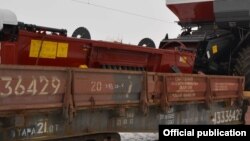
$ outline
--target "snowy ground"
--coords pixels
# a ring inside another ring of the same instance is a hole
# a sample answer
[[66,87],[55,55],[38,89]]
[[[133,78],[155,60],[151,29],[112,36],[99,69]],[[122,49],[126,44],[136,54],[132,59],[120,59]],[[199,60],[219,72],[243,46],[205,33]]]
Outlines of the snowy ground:
[[154,141],[158,140],[158,133],[119,133],[121,137],[121,141]]

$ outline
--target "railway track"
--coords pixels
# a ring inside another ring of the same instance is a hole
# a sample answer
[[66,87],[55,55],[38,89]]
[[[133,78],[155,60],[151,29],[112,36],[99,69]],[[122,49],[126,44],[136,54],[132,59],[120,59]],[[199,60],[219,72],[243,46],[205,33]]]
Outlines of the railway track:
[[58,139],[46,140],[49,141],[156,141],[158,138],[158,134],[156,133],[143,133],[145,132],[135,133],[124,132],[122,133],[104,133],[88,135],[85,136],[69,137]]
[[96,133],[98,134],[93,134],[80,136],[68,137],[57,139],[45,140],[48,141],[121,141],[121,135],[120,137],[119,133]]

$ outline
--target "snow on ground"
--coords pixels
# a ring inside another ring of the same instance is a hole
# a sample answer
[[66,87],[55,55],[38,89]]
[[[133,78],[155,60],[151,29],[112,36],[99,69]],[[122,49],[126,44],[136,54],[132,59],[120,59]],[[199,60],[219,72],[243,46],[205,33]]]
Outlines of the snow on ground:
[[158,133],[119,133],[121,137],[121,141],[154,141],[158,140]]

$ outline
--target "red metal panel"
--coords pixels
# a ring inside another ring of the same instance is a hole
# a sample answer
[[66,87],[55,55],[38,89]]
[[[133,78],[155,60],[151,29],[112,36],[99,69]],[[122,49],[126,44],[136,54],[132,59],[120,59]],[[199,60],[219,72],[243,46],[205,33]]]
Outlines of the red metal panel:
[[18,52],[18,47],[17,49],[16,43],[12,42],[0,42],[0,64],[17,64],[17,60],[18,54],[17,56]]
[[174,102],[189,102],[200,101],[207,102],[211,100],[215,100],[238,99],[242,99],[242,93],[244,89],[244,78],[242,77],[211,76],[201,75],[179,74],[171,74],[149,73],[147,76],[147,84],[148,100],[152,103],[157,103],[162,100],[166,96],[164,101],[169,103]]
[[240,77],[233,77],[213,76],[209,76],[211,86],[212,98],[215,99],[219,99],[236,98],[242,98],[243,94],[244,86],[244,79],[243,79]]
[[73,84],[74,102],[77,107],[84,106],[96,106],[101,105],[105,106],[119,104],[128,104],[139,103],[139,96],[142,91],[142,77],[141,73],[123,72],[112,71],[98,70],[89,69],[87,70],[81,70],[83,71],[78,70],[74,71]]
[[[27,65],[32,65],[53,66],[60,66],[75,67],[79,67],[80,65],[87,64],[87,61],[89,50],[88,51],[89,43],[87,39],[85,42],[79,42],[79,39],[67,38],[69,37],[54,35],[48,35],[39,33],[35,33],[22,30],[19,31],[19,32],[17,44],[19,50],[18,53],[18,64]],[[29,54],[30,54],[31,44],[31,40],[35,40],[46,41],[61,43],[67,43],[71,42],[68,44],[67,57],[64,58],[55,56],[55,58],[30,57]]]
[[214,100],[235,99],[242,98],[244,79],[241,77],[230,77],[208,76],[199,75],[177,74],[145,73],[139,72],[98,70],[90,69],[82,70],[78,69],[70,70],[55,68],[28,67],[18,66],[0,66],[0,110],[34,109],[49,108],[60,108],[64,104],[66,105],[74,103],[78,107],[119,105],[142,104],[146,107],[148,102],[157,104],[185,102],[206,101]]
[[163,86],[164,82],[163,81],[164,77],[163,74],[156,74],[150,73],[149,75],[148,73],[147,80],[147,87],[148,99],[150,103],[156,103],[160,102],[160,99],[163,92]]
[[[148,55],[150,55],[145,53],[135,52],[127,51],[119,49],[113,49],[111,50],[107,48],[97,48],[99,49],[95,51],[98,52],[96,60],[94,57],[93,59],[97,62],[98,62],[101,64],[117,65],[124,66],[129,66],[146,67],[147,65],[148,59]],[[119,65],[118,63],[119,61]]]
[[11,111],[15,110],[36,109],[51,108],[62,107],[63,97],[65,93],[67,74],[65,70],[61,69],[54,69],[46,68],[46,71],[42,68],[28,67],[20,67],[14,66],[16,67],[6,66],[0,66],[0,111],[7,110]]
[[197,75],[166,75],[166,90],[168,93],[168,99],[170,102],[185,101],[194,101],[205,100],[206,96],[206,89],[207,91],[206,84],[206,77]]
[[188,3],[184,3],[168,4],[167,2],[167,7],[179,18],[180,22],[185,22],[183,23],[192,22],[209,22],[214,21],[215,17],[214,18],[213,5],[213,1],[201,2],[194,2],[196,1]]

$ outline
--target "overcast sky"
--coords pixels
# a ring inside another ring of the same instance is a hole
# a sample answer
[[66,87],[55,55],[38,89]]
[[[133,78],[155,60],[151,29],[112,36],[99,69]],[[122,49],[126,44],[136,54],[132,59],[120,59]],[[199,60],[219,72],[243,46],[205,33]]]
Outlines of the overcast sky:
[[161,39],[168,33],[170,37],[176,37],[180,32],[180,27],[174,22],[178,20],[176,16],[169,11],[165,5],[165,0],[0,0],[0,9],[8,9],[14,12],[17,16],[18,20],[27,23],[58,28],[63,28],[68,30],[68,35],[71,36],[72,32],[78,27],[83,26],[87,28],[90,32],[92,39],[101,40],[122,40],[123,43],[137,44],[142,38],[147,37],[152,38],[158,46]]

